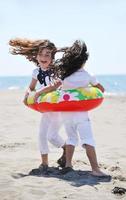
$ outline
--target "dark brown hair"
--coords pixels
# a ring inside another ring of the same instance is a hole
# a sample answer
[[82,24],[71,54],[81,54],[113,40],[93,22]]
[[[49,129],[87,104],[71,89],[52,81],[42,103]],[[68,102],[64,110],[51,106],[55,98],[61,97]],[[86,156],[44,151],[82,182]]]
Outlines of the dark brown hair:
[[54,66],[55,64],[55,69],[54,76],[57,77],[61,78],[62,80],[67,77],[74,73],[75,72],[79,69],[85,64],[87,60],[89,55],[87,51],[87,47],[85,43],[83,41],[77,40],[76,40],[71,47],[62,48],[57,51],[61,52],[59,51],[64,52],[62,58],[55,61]]

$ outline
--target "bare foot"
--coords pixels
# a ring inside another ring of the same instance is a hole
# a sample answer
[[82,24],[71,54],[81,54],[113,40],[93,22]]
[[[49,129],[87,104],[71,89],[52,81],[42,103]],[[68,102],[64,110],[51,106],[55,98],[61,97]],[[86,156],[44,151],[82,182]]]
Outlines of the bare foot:
[[90,174],[97,177],[108,177],[111,176],[106,174],[100,170],[95,170],[97,171],[93,170]]

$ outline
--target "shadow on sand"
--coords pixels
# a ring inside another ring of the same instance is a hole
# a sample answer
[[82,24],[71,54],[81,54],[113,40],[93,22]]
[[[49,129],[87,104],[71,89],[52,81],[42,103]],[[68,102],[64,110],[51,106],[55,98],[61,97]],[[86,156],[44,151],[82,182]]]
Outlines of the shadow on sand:
[[44,177],[49,178],[53,177],[59,179],[69,182],[72,186],[79,187],[83,185],[87,185],[94,186],[100,184],[102,182],[110,182],[111,180],[111,176],[98,177],[94,176],[91,175],[91,171],[87,171],[77,170],[71,171],[64,175],[62,174],[60,169],[57,167],[49,167],[48,171],[45,174],[45,172],[38,175],[33,175],[29,174],[30,172],[28,174],[24,174],[20,173],[12,174],[12,177],[16,179],[22,178],[28,176]]

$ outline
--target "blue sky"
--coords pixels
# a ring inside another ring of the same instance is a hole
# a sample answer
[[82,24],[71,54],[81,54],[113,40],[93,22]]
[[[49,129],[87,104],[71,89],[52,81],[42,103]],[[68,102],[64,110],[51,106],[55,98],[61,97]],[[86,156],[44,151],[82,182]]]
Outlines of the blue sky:
[[126,38],[126,0],[64,0],[63,1],[57,0],[1,0],[0,3],[0,36],[1,40],[0,45],[0,75],[6,75],[10,76],[15,75],[31,75],[32,71],[36,66],[23,58],[25,57],[9,55],[9,50],[8,41],[12,38],[18,37],[34,39],[49,39],[60,47],[72,44],[75,39],[81,39],[86,42],[90,56],[88,61],[85,67],[89,72],[93,72],[95,74],[126,74],[126,62],[125,58]]

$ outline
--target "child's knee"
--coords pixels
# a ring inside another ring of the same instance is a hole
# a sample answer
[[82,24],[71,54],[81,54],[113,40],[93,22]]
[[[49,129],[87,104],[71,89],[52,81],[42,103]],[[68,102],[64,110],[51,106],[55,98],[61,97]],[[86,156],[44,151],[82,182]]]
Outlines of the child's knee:
[[66,144],[68,145],[77,146],[78,144],[78,140],[76,139],[67,139]]

